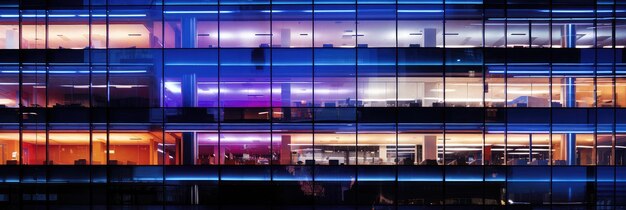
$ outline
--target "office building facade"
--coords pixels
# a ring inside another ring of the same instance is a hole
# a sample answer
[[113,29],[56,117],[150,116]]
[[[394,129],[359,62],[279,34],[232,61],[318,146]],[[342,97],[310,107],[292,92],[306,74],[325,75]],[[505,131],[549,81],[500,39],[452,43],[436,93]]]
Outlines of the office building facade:
[[443,209],[626,209],[626,53],[626,0],[12,0],[0,1],[0,209]]

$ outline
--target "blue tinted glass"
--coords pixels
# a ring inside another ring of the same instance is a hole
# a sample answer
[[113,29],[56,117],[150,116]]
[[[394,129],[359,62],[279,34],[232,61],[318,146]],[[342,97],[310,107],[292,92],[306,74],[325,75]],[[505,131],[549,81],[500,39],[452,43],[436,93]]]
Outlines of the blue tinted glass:
[[595,180],[595,172],[592,168],[582,167],[554,167],[553,170],[552,202],[576,202],[587,203],[591,201],[588,195],[587,189],[592,185]]
[[356,0],[314,0],[314,4],[320,4],[318,5],[327,4],[355,4],[356,2]]
[[275,181],[311,181],[314,179],[313,174],[313,167],[311,166],[300,166],[293,168],[296,170],[291,170],[292,166],[289,166],[285,167],[274,167],[272,180]]
[[396,179],[396,172],[392,170],[386,170],[385,171],[383,167],[368,167],[364,168],[359,168],[358,173],[357,181],[362,181],[366,182],[371,181],[395,181]]
[[163,1],[164,0],[106,0],[108,5],[162,5]]
[[441,167],[424,166],[420,167],[398,167],[398,181],[424,182],[438,182],[443,181],[443,175]]
[[255,5],[264,4],[268,4],[271,2],[268,0],[220,0],[220,4],[223,5]]
[[[218,91],[218,83],[217,50],[207,49],[209,50],[195,49],[189,50],[171,50],[165,51],[164,94],[164,106],[169,107],[187,107],[191,106],[206,107],[217,107]],[[195,101],[185,101],[186,95],[195,92],[186,92],[188,87],[194,89],[197,96]]]
[[398,0],[398,3],[401,4],[443,4],[443,0]]
[[218,1],[219,0],[163,0],[165,1],[165,5],[216,5]]
[[348,182],[356,180],[356,170],[352,167],[343,167],[323,166],[316,166],[314,172],[315,176],[315,180],[322,182]]
[[267,181],[271,180],[271,171],[269,167],[223,167],[220,174],[220,180],[225,181]]
[[165,181],[172,182],[183,182],[206,181],[218,181],[218,172],[216,168],[209,168],[187,167],[166,167],[165,172]]
[[395,4],[396,2],[396,0],[357,0],[358,4]]
[[451,168],[445,171],[445,181],[450,182],[482,182],[483,180],[483,176],[484,172],[482,168],[480,167],[454,167],[456,168]]
[[303,4],[312,4],[312,0],[272,0],[272,4],[276,4],[280,5],[282,4],[286,5]]
[[269,105],[271,92],[270,87],[270,73],[269,69],[270,63],[270,53],[269,49],[259,48],[253,49],[232,49],[220,51],[221,64],[220,73],[220,92],[222,105],[226,107],[268,107]]
[[448,4],[483,4],[483,1],[481,0],[445,0],[445,3]]

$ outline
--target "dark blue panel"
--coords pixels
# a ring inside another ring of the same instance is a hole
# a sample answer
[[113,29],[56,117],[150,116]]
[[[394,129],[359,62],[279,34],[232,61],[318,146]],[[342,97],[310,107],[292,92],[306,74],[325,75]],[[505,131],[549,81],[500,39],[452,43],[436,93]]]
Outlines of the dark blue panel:
[[314,170],[315,177],[315,181],[324,182],[349,182],[356,181],[356,168],[352,166],[316,166]]
[[222,181],[270,181],[272,177],[271,176],[271,167],[261,166],[242,167],[232,166],[229,167],[225,166],[221,168],[220,179]]
[[484,172],[484,168],[482,167],[468,166],[459,166],[457,167],[449,168],[445,170],[445,181],[448,182],[483,182],[484,178],[483,176]]
[[215,181],[219,180],[218,172],[218,168],[214,167],[190,166],[169,166],[165,168],[165,181],[169,183],[183,183],[190,182],[195,183],[204,182]]
[[440,182],[444,180],[443,174],[442,167],[436,166],[422,166],[418,167],[402,166],[398,166],[398,181],[405,182]]
[[217,5],[218,0],[163,0],[165,1],[164,4],[167,5]]
[[376,166],[373,166],[369,167],[360,167],[358,168],[358,172],[357,181],[366,182],[371,182],[392,181],[396,181],[396,171],[394,170],[390,170],[391,168],[383,166],[378,167]]

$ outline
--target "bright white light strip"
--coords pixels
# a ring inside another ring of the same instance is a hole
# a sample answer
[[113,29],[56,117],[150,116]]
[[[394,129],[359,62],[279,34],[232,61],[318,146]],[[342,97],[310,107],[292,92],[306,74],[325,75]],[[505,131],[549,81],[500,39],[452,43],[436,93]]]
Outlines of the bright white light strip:
[[270,10],[272,11],[268,10],[263,10],[260,12],[265,13],[278,13],[285,12],[285,10]]
[[[444,90],[442,89],[430,89],[431,92],[444,92]],[[446,89],[445,92],[454,92],[457,90],[455,89]]]
[[181,93],[182,91],[180,86],[178,84],[180,83],[172,82],[165,82],[164,85],[165,89],[173,93]]
[[15,103],[15,101],[10,99],[0,98],[0,104],[4,105],[9,104]]
[[308,12],[323,13],[352,13],[357,11],[355,10],[314,10],[316,11],[310,10],[304,10],[304,12]]
[[169,14],[214,14],[221,13],[219,14],[229,13],[233,13],[233,11],[165,11],[162,13]]
[[[500,146],[505,147],[503,146],[514,147],[526,147],[529,145],[519,144],[506,144],[508,145],[500,144],[494,144],[494,146]],[[533,147],[548,147],[551,145],[537,144],[533,144]]]
[[[545,149],[533,148],[532,151],[551,151],[551,149]],[[526,148],[517,148],[519,149],[515,149],[515,151],[530,151],[530,149]]]
[[[510,152],[506,154],[513,155],[529,155],[529,153],[521,152]],[[534,154],[538,154],[540,153],[534,152],[531,153]]]
[[[483,149],[479,148],[446,148],[445,151],[480,151]],[[443,148],[440,148],[437,150],[442,151],[443,151]]]
[[48,15],[48,17],[76,17],[76,15],[66,14],[68,15],[64,15],[58,14],[60,15]]
[[[482,98],[446,98],[445,101],[448,102],[483,102],[483,100]],[[443,98],[437,97],[426,97],[422,98],[425,100],[429,100],[444,101]],[[500,101],[502,100],[492,99],[496,101]],[[486,99],[484,101],[492,101]]]
[[397,10],[398,13],[439,13],[443,12],[443,10]]
[[[354,146],[357,144],[342,144],[324,143],[318,143],[316,140],[315,145],[318,146]],[[377,146],[384,145],[391,146],[395,146],[395,144],[388,144],[382,143],[380,144],[358,144],[358,146]],[[291,146],[312,146],[312,144],[300,143],[298,144],[288,144]],[[414,146],[416,145],[408,144],[398,144],[398,146]]]
[[[146,17],[146,14],[109,14],[108,17]],[[93,14],[90,16],[95,17],[107,17],[107,15],[103,14]],[[88,17],[91,15],[87,14],[82,14],[77,16],[81,17]]]
[[[107,17],[107,15],[105,14],[91,14],[93,15],[87,14],[81,14],[77,15],[67,14],[60,14],[56,15],[55,14],[51,15],[47,15],[49,17],[78,17]],[[110,14],[109,17],[145,17],[148,15],[144,14]],[[31,18],[38,17],[46,17],[46,15],[30,15],[26,14],[27,15],[22,15],[21,17]],[[21,16],[19,15],[0,15],[0,17],[5,18],[16,18]],[[193,11],[189,11],[187,12],[191,12]]]
[[[477,147],[483,146],[483,144],[454,144],[446,143],[445,145],[446,147],[459,146],[479,146]],[[485,147],[486,146],[491,146],[491,144],[484,144]],[[442,144],[437,145],[440,147],[445,146]],[[447,139],[447,141],[452,141],[449,139]],[[440,138],[439,140],[441,140]]]
[[[110,17],[146,17],[146,14],[109,14],[111,15],[107,15]],[[104,15],[101,16],[104,17]],[[95,16],[97,15],[92,15]]]
[[[19,83],[15,82],[0,82],[0,85],[6,85],[11,86],[16,85],[20,85]],[[44,85],[44,83],[28,83],[24,82],[26,83],[22,83],[22,85]]]
[[536,91],[528,90],[508,90],[507,93],[512,94],[544,94],[548,94],[549,92],[549,90],[534,90]]
[[[52,71],[48,71],[48,73],[55,74],[69,74],[82,73],[86,74],[90,73],[90,71],[83,71],[63,70],[50,70]],[[146,73],[146,70],[110,70],[109,73],[113,74],[120,73],[120,74],[127,73]],[[47,72],[43,70],[35,71],[37,70],[24,70],[26,71],[21,71],[22,73],[33,74],[31,73],[38,74],[44,74]],[[0,73],[12,73],[16,74],[21,72],[18,70],[3,70],[5,71],[0,71]],[[107,71],[91,71],[92,74],[93,73],[107,73]]]
[[[492,148],[491,151],[504,151],[504,149],[494,148]],[[507,151],[512,151],[515,149],[507,149]]]
[[[552,10],[552,13],[592,13],[595,11],[593,10]],[[597,13],[606,13],[619,12],[623,12],[626,10],[596,10]],[[541,12],[545,13],[549,13],[551,11],[549,10],[538,10]]]

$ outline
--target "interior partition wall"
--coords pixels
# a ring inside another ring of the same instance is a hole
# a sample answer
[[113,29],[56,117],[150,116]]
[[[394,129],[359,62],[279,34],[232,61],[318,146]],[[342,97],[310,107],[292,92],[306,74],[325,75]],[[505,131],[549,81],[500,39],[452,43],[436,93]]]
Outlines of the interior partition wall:
[[626,75],[624,47],[626,43],[626,0],[165,0],[7,0],[0,3],[0,206],[10,209],[70,208],[217,209],[430,209],[482,208],[563,209],[581,208],[622,209],[626,204],[622,190],[626,182]]

